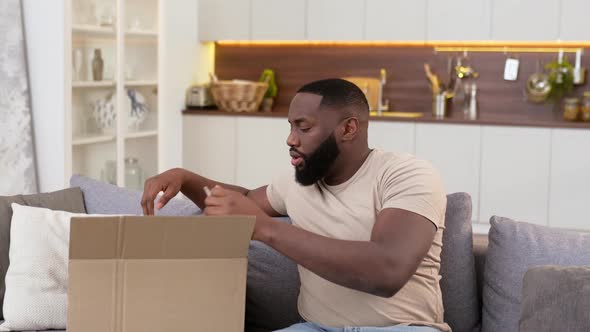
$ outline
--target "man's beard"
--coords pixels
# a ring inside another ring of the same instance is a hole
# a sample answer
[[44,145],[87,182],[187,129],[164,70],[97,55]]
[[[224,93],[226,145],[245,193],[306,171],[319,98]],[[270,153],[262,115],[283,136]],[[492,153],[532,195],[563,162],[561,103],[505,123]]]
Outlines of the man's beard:
[[[337,145],[334,133],[332,133],[327,139],[323,141],[317,149],[308,156],[301,154],[301,156],[304,160],[304,164],[303,168],[295,168],[295,176],[297,182],[304,186],[308,186],[313,184],[324,178],[340,153],[340,151]],[[299,152],[295,149],[291,148],[292,151]]]

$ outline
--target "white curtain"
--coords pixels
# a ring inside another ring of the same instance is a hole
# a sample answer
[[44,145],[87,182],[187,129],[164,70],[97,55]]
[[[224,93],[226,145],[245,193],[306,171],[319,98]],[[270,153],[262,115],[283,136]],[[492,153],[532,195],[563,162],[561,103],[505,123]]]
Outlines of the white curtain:
[[25,49],[24,31],[22,23],[22,9],[20,0],[0,0],[0,195],[30,194],[38,192],[37,184],[31,109]]

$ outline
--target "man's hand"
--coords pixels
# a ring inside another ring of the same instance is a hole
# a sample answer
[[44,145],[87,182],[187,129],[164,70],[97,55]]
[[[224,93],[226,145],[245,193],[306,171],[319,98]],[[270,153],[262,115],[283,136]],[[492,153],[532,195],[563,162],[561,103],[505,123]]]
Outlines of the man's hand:
[[211,191],[211,195],[205,199],[205,204],[206,206],[203,212],[204,214],[213,216],[218,215],[249,215],[256,216],[256,223],[253,236],[253,239],[257,240],[261,238],[263,229],[271,222],[270,219],[256,203],[256,202],[239,192],[216,185]]
[[154,202],[159,192],[164,192],[157,202],[156,207],[158,210],[164,207],[167,202],[178,194],[181,189],[183,182],[182,169],[171,169],[148,179],[145,181],[143,195],[141,201],[144,215],[154,215]]

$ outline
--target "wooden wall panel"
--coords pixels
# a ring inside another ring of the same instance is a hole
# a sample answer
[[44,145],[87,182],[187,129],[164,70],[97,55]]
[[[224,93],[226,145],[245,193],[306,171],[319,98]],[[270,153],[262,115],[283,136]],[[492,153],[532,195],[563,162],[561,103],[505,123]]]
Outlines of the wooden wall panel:
[[[216,45],[215,56],[215,71],[220,79],[242,79],[257,80],[263,68],[272,68],[276,71],[279,94],[276,102],[278,110],[286,110],[297,89],[307,82],[323,78],[353,76],[365,76],[378,77],[380,68],[387,69],[387,83],[384,90],[384,97],[390,100],[393,110],[400,111],[408,111],[431,112],[431,95],[423,69],[423,63],[430,63],[435,71],[446,80],[447,65],[448,57],[454,55],[450,53],[435,53],[431,47],[344,46],[308,45],[267,46],[239,45]],[[477,80],[480,113],[497,113],[501,115],[507,112],[528,117],[549,112],[553,106],[547,104],[539,105],[526,102],[524,92],[525,82],[529,75],[535,72],[537,60],[546,63],[557,57],[557,53],[521,53],[517,55],[521,61],[518,81],[511,82],[502,80],[506,54],[500,53],[469,53],[471,63],[481,75]],[[575,93],[581,96],[583,91],[590,88],[590,83],[575,89]],[[584,60],[585,67],[590,67],[590,57],[586,56]],[[570,62],[574,63],[574,54],[568,54]]]

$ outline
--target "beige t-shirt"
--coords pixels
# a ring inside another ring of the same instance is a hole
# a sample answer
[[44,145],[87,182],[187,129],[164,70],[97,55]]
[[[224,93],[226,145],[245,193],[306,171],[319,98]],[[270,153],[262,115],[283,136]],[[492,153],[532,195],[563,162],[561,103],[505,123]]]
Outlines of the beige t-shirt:
[[299,270],[301,283],[298,307],[301,316],[309,321],[332,327],[361,326],[425,325],[445,331],[451,330],[443,321],[443,306],[439,283],[440,257],[446,205],[446,195],[439,175],[430,163],[411,156],[373,150],[356,174],[343,184],[328,187],[322,180],[317,185],[301,186],[295,180],[293,171],[276,178],[267,188],[267,197],[273,209],[282,214],[289,216],[295,226],[323,236],[337,239],[359,241],[370,241],[372,228],[380,211],[386,208],[399,208],[419,214],[433,222],[437,230],[432,246],[415,273],[401,290],[390,298],[383,298],[337,285],[300,266]]

